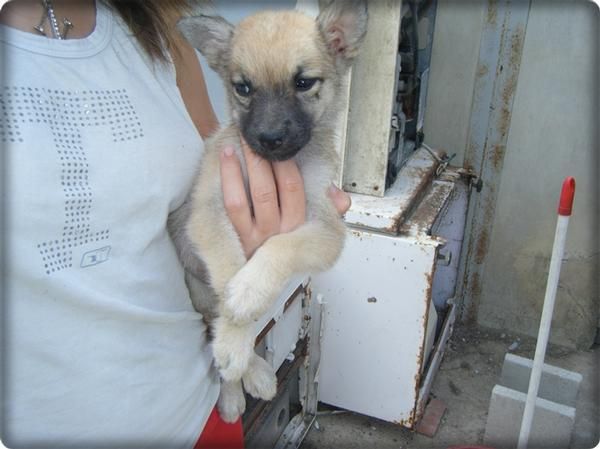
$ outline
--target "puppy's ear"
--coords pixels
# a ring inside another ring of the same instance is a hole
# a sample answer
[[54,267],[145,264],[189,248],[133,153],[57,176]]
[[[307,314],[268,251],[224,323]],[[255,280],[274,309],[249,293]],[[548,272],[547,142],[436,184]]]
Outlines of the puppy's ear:
[[366,0],[325,0],[321,2],[321,11],[317,19],[319,27],[325,39],[330,52],[335,55],[337,63],[342,65],[344,68],[348,67],[357,54],[361,43],[364,39],[367,29],[368,14]]
[[226,73],[226,65],[229,60],[230,46],[234,28],[231,24],[221,17],[215,16],[200,15],[182,18],[177,24],[177,27],[190,44],[203,54],[211,68],[222,76]]

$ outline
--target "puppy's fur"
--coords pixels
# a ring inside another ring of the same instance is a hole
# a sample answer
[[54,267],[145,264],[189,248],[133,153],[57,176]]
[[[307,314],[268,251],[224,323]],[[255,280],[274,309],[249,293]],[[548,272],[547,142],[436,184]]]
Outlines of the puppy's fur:
[[[194,305],[204,313],[212,328],[214,358],[223,380],[219,408],[224,420],[233,421],[244,411],[245,402],[240,380],[250,395],[269,400],[276,394],[276,379],[272,368],[254,353],[253,321],[266,312],[292,274],[325,271],[336,261],[343,247],[345,228],[326,192],[336,176],[339,161],[335,148],[335,136],[343,77],[350,65],[366,32],[367,13],[365,0],[335,0],[326,5],[316,20],[296,11],[264,12],[248,17],[235,27],[218,17],[201,16],[185,18],[177,24],[183,34],[206,58],[211,67],[222,77],[227,90],[232,122],[208,140],[197,180],[188,202],[179,215],[172,218],[171,228],[181,229],[174,236],[187,269],[196,275],[190,279],[192,295],[202,300]],[[240,146],[240,133],[253,150],[267,160],[276,161],[294,158],[303,176],[307,205],[306,222],[294,231],[270,237],[248,261],[224,207],[219,169],[219,153],[225,146],[233,145],[242,164],[244,159]],[[205,268],[213,293],[197,279]]]

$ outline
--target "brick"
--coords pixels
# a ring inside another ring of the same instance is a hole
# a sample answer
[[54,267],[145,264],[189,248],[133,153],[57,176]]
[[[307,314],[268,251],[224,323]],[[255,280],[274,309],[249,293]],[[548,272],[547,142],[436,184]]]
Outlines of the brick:
[[426,407],[423,415],[416,427],[417,432],[431,438],[436,434],[443,416],[447,407],[443,401],[434,398],[429,401]]

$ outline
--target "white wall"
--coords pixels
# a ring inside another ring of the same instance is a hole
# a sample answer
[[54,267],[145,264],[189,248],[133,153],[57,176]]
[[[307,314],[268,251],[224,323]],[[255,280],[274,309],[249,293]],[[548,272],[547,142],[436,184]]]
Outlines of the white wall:
[[430,77],[425,116],[425,142],[433,147],[446,149],[449,154],[457,153],[455,164],[462,165],[467,139],[468,124],[471,110],[472,96],[478,58],[480,38],[483,25],[482,17],[485,10],[485,2],[478,0],[439,0],[432,49]]
[[556,222],[556,209],[562,181],[567,176],[575,176],[577,183],[576,199],[563,262],[552,331],[553,341],[569,346],[589,347],[593,341],[598,320],[598,271],[593,269],[598,260],[598,149],[597,144],[598,106],[598,16],[596,8],[591,2],[549,2],[535,0],[531,8],[498,199],[491,243],[483,279],[479,311],[480,323],[536,335],[546,284],[546,278]]
[[[576,176],[577,186],[574,214],[571,221],[555,311],[551,340],[567,346],[589,347],[595,335],[599,314],[598,281],[598,223],[599,207],[598,184],[598,8],[592,2],[552,2],[534,0],[530,12],[496,208],[478,301],[478,322],[484,325],[537,336],[556,220],[556,207],[563,177]],[[485,2],[462,4],[450,0],[440,0],[435,32],[431,79],[425,125],[426,140],[431,144],[464,155],[474,80]]]

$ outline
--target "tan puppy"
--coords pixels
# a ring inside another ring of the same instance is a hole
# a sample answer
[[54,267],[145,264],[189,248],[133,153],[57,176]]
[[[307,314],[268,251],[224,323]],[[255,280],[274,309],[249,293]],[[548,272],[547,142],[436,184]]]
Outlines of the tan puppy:
[[[224,81],[231,111],[231,124],[223,128],[207,141],[199,175],[186,208],[177,220],[186,222],[184,231],[176,235],[187,268],[198,275],[202,268],[196,257],[204,262],[210,285],[218,297],[216,313],[210,310],[210,295],[203,288],[201,304],[195,305],[211,319],[214,356],[223,381],[219,407],[224,420],[233,421],[244,411],[245,403],[240,381],[251,395],[269,400],[276,394],[276,379],[272,368],[254,353],[253,322],[266,312],[293,274],[325,271],[334,264],[343,247],[345,228],[326,192],[338,171],[338,157],[335,144],[342,80],[366,32],[367,13],[365,0],[336,0],[326,5],[316,20],[296,11],[264,12],[246,18],[236,28],[219,17],[202,16],[183,19],[178,26],[190,43],[199,50]],[[240,143],[241,133],[253,151],[269,161],[295,159],[303,176],[307,203],[306,222],[294,231],[271,237],[247,260],[238,237],[224,208],[219,168],[219,153],[225,146],[234,145],[240,160],[244,161]]]

